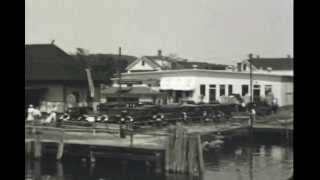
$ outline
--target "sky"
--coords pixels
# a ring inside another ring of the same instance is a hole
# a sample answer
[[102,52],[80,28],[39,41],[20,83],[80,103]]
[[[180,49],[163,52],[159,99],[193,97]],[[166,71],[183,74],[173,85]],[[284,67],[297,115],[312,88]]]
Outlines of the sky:
[[215,63],[231,64],[244,59],[251,53],[265,57],[285,57],[289,55],[293,56],[293,0],[89,0],[25,0],[25,44],[45,44],[55,40],[56,45],[69,53],[74,53],[77,47],[86,49],[91,53],[117,54],[119,45],[122,49],[122,53],[135,56],[156,55],[159,48],[164,55],[174,54],[180,57],[196,61],[205,61]]

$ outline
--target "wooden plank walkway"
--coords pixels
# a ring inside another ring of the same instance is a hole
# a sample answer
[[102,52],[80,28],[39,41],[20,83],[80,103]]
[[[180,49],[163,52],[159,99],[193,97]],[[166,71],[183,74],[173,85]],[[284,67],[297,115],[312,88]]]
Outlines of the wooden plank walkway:
[[[100,145],[122,147],[135,147],[151,149],[165,149],[167,136],[169,135],[168,132],[167,127],[160,128],[158,129],[152,128],[148,130],[138,130],[133,132],[133,141],[131,144],[129,135],[125,138],[120,138],[119,134],[119,130],[114,129],[112,134],[109,130],[105,129],[105,131],[97,129],[94,135],[91,128],[81,129],[65,129],[53,127],[43,126],[31,126],[29,125],[25,128],[30,131],[32,128],[36,128],[41,134],[41,141],[46,142],[50,142],[59,141],[61,137],[64,139],[64,143],[77,144]],[[221,132],[230,131],[243,128],[247,128],[247,125],[218,124],[208,123],[206,124],[194,124],[182,125],[182,127],[186,129],[188,134],[194,134],[199,133],[200,135],[204,135],[217,132]],[[30,141],[35,137],[27,135],[26,137],[26,141]]]

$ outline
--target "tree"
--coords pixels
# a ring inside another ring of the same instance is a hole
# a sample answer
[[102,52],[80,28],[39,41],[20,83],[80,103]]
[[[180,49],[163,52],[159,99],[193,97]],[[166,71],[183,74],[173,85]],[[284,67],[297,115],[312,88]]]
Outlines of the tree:
[[81,63],[82,63],[85,68],[89,68],[90,65],[89,64],[86,59],[87,59],[88,55],[89,55],[89,51],[85,49],[81,48],[76,48],[76,55],[77,59],[79,59]]

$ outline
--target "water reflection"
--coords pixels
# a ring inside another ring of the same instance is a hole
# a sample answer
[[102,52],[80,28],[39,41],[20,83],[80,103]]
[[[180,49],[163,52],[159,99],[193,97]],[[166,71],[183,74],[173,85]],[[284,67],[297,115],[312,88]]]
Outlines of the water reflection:
[[285,180],[292,175],[293,169],[293,152],[291,147],[279,145],[261,145],[256,144],[250,145],[244,143],[228,147],[219,152],[207,152],[204,154],[206,171],[203,177],[192,177],[180,174],[175,175],[171,174],[167,174],[163,175],[155,173],[152,165],[145,162],[137,162],[113,160],[96,161],[93,165],[88,161],[83,161],[79,159],[64,160],[63,162],[57,162],[53,159],[49,159],[38,161],[26,160],[25,179],[32,180],[118,180],[191,180],[209,180],[213,179],[224,180],[267,180],[271,179],[278,180]]
[[229,150],[220,152],[213,155],[209,154],[205,155],[206,166],[207,172],[205,178],[207,180],[215,178],[215,179],[230,180],[248,179],[251,180],[265,180],[274,179],[285,180],[292,175],[293,171],[293,158],[292,147],[285,146],[281,145],[268,145],[254,144],[252,145],[244,143],[229,147],[228,146]]

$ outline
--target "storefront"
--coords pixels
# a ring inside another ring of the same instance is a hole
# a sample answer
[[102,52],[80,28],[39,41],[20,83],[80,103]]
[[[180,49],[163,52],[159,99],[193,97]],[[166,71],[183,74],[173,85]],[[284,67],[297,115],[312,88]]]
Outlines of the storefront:
[[[202,102],[206,103],[223,102],[227,102],[226,97],[236,95],[240,96],[248,102],[250,95],[250,76],[248,72],[219,71],[194,69],[190,70],[174,70],[151,72],[122,73],[122,79],[138,79],[142,80],[149,79],[156,79],[160,81],[159,86],[152,86],[149,88],[157,89],[161,92],[165,92],[168,94],[167,99],[168,103],[178,103],[184,100],[194,101],[195,103]],[[263,73],[253,73],[252,85],[252,91],[254,98],[265,98],[268,93],[272,93],[277,100],[280,106],[288,105],[292,105],[293,83],[293,74],[283,74],[267,72]]]

